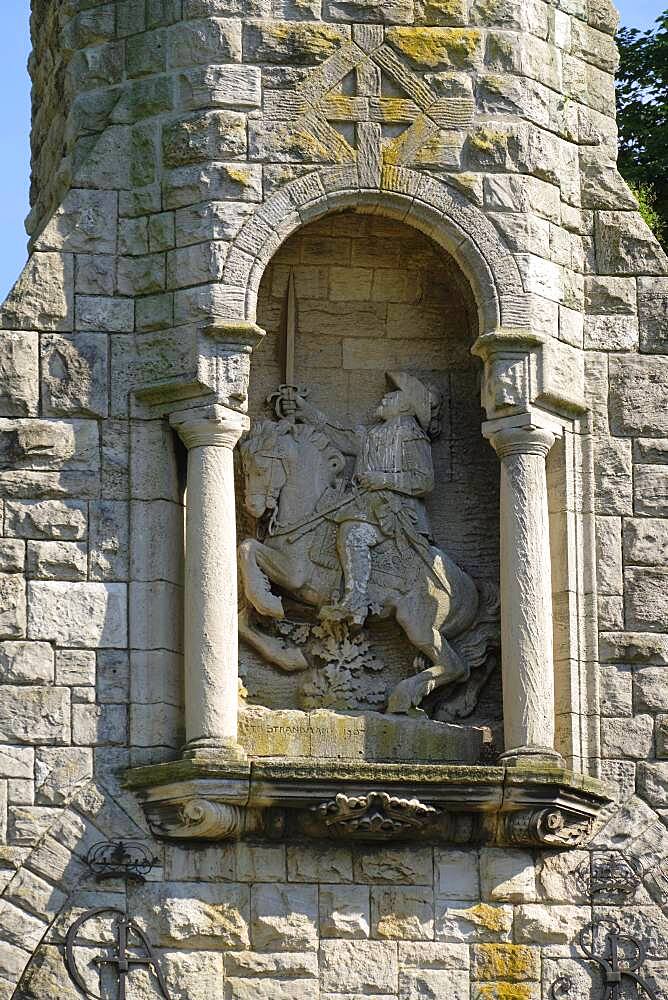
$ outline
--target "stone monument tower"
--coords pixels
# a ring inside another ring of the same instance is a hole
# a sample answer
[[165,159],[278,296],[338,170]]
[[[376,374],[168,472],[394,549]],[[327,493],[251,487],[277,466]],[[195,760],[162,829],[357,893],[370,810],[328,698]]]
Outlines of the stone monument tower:
[[616,169],[614,7],[597,0],[32,0],[33,172],[29,260],[0,313],[0,1000],[72,1000],[82,997],[189,1000],[558,1000],[642,988],[657,1000],[668,991],[668,263]]

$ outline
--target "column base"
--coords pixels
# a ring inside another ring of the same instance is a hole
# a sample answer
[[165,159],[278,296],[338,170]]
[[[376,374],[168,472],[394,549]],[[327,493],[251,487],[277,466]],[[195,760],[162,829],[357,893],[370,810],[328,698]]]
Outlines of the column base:
[[531,745],[527,745],[506,751],[499,756],[498,761],[506,767],[525,767],[535,765],[547,765],[560,768],[565,768],[566,764],[561,754],[552,748]]
[[203,738],[190,741],[182,748],[181,757],[186,760],[215,760],[221,762],[244,762],[248,759],[245,749],[233,740],[229,740],[209,738]]

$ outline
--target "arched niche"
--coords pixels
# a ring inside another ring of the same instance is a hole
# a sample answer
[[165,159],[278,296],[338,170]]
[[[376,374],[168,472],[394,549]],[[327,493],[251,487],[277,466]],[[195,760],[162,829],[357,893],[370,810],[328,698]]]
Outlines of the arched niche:
[[[480,333],[480,318],[471,286],[454,257],[418,228],[394,217],[359,206],[331,212],[302,226],[283,243],[265,270],[258,292],[257,321],[267,334],[253,354],[249,395],[250,421],[266,419],[272,412],[266,401],[284,380],[284,349],[288,283],[292,275],[296,305],[296,381],[308,390],[310,403],[343,426],[369,425],[388,386],[387,371],[408,371],[436,389],[442,398],[441,431],[432,443],[436,486],[425,502],[435,540],[476,582],[494,605],[499,601],[499,470],[497,458],[481,434],[482,413],[480,398],[483,364],[470,352]],[[413,671],[417,652],[395,623],[372,621],[363,633],[381,669],[351,693],[338,696],[338,708],[356,711],[385,709],[381,690],[388,692]],[[324,684],[323,707],[336,696],[319,677],[317,666],[291,675],[268,665],[246,642],[240,647],[240,668],[250,701],[274,709],[317,708],[314,684]],[[482,686],[481,702],[461,719],[465,726],[490,725],[498,751],[502,750],[499,644],[490,641],[490,652],[480,670],[490,674],[488,682],[476,675],[473,684]],[[238,478],[239,534],[255,531],[243,513],[243,483]],[[290,615],[297,620],[314,620],[312,611],[290,602]],[[428,707],[433,718],[440,718],[441,696]],[[498,607],[489,615],[498,621]],[[461,699],[464,688],[453,689]]]

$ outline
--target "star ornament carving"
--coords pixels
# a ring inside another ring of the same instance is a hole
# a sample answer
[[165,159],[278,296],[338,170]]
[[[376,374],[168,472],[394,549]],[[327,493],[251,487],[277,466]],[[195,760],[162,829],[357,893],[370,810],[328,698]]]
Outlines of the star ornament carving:
[[439,96],[422,76],[412,70],[385,40],[382,25],[355,25],[352,39],[311,72],[291,91],[265,91],[263,113],[285,129],[317,160],[339,163],[357,162],[361,180],[376,183],[383,165],[410,165],[427,142],[442,131],[467,128],[473,123],[474,103],[472,97]]

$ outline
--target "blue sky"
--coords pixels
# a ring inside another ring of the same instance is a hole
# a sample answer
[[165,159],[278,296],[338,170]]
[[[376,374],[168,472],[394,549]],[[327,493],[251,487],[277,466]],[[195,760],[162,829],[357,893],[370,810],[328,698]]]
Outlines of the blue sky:
[[[2,300],[18,276],[26,258],[26,237],[23,222],[28,210],[29,160],[28,142],[30,113],[29,86],[26,64],[30,48],[28,27],[29,0],[4,0],[2,15],[2,34],[0,38],[0,93],[5,95],[2,136],[0,147],[0,239],[0,300]],[[621,0],[622,23],[630,27],[647,28],[665,8],[666,0]]]

